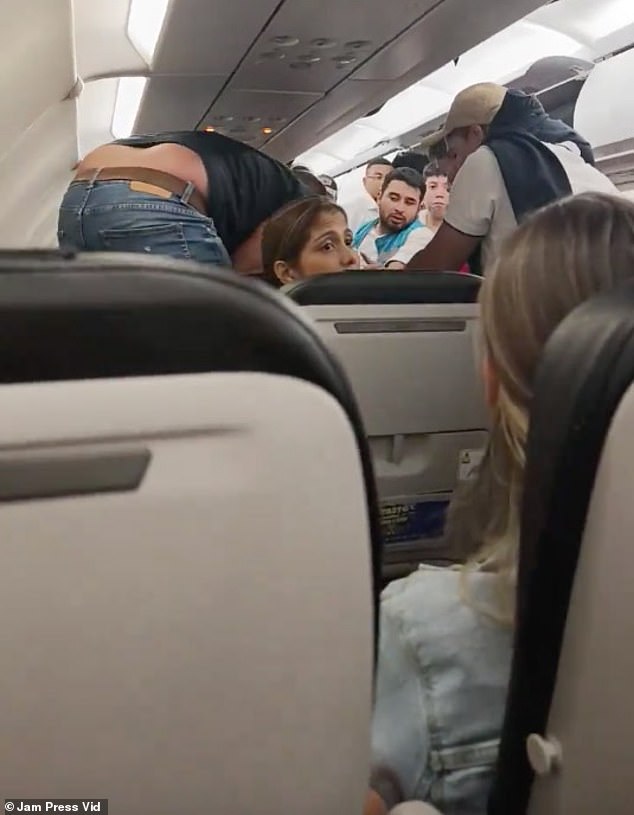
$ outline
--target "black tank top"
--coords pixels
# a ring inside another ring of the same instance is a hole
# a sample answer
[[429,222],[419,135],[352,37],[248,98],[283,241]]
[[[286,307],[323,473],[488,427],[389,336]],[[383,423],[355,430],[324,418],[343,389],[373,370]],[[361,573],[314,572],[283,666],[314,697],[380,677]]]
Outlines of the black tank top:
[[307,196],[311,193],[293,174],[288,168],[254,148],[219,134],[202,131],[183,131],[137,136],[117,140],[113,143],[136,147],[148,147],[164,143],[173,143],[185,146],[200,156],[206,170],[209,184],[207,209],[227,250],[230,254],[253,233],[255,229],[281,207],[294,200]]

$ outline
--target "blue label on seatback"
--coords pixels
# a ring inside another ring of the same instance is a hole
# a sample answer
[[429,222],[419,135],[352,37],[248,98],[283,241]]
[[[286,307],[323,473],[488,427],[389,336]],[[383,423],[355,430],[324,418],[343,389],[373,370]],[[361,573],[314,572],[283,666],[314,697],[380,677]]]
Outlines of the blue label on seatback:
[[418,502],[387,504],[381,506],[381,525],[383,541],[387,545],[399,543],[406,543],[429,539],[441,538],[444,528],[446,511],[449,504],[449,500],[427,500]]

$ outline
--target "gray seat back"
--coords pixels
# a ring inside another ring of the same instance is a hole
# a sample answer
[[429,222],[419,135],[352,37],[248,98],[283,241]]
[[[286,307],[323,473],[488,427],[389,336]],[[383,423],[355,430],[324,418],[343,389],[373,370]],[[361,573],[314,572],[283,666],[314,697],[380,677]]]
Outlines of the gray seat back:
[[[314,334],[281,298],[222,273],[206,276],[185,264],[120,257],[31,260],[32,272],[0,271],[0,333],[31,337],[20,350],[3,344],[0,353],[0,411],[4,418],[0,432],[0,639],[5,655],[0,683],[0,786],[5,796],[36,798],[108,797],[112,812],[164,815],[178,813],[360,813],[367,784],[373,658],[371,521],[359,432],[345,402],[347,386]],[[257,347],[243,343],[244,321],[259,330]],[[113,328],[108,348],[93,342]],[[171,353],[157,353],[168,339]]]
[[478,278],[454,273],[350,272],[315,278],[287,289],[288,295],[302,305],[330,350],[340,359],[357,397],[372,453],[382,511],[387,574],[394,574],[420,560],[443,561],[453,556],[442,543],[443,512],[458,481],[471,477],[486,444],[487,416],[478,368]]
[[528,446],[518,590],[518,617],[512,675],[497,776],[489,808],[490,815],[556,815],[630,812],[631,766],[628,747],[634,736],[634,720],[629,682],[634,669],[631,641],[634,634],[634,615],[628,581],[633,559],[634,513],[631,497],[634,447],[634,286],[630,285],[584,304],[562,323],[547,346],[536,382]]

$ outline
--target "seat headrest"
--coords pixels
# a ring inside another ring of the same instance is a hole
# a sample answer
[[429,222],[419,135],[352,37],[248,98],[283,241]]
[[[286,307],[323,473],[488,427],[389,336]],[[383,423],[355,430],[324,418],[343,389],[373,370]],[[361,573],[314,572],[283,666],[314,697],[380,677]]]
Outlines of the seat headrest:
[[556,680],[568,609],[591,495],[603,445],[616,409],[634,378],[634,281],[614,291],[597,296],[579,307],[561,323],[547,344],[536,377],[528,440],[522,513],[515,641],[509,693],[494,786],[489,800],[489,815],[523,814],[527,809],[533,777],[526,753],[526,738],[532,733],[545,733]]
[[477,301],[481,281],[481,277],[455,272],[431,272],[376,270],[358,270],[318,276],[285,286],[282,290],[288,297],[300,305],[376,305],[472,303]]
[[65,256],[56,252],[0,252],[0,381],[5,383],[222,371],[256,371],[293,376],[311,381],[330,392],[345,406],[353,398],[338,362],[331,356],[300,310],[268,287],[231,272],[154,256],[94,253]]

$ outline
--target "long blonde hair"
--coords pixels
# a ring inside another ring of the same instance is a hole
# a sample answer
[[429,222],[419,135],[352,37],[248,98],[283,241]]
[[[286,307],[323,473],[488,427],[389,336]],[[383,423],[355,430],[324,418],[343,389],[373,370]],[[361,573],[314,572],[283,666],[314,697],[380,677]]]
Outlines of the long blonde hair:
[[477,479],[457,490],[448,515],[447,534],[448,544],[465,560],[463,590],[468,599],[468,574],[475,569],[493,570],[498,576],[495,607],[480,609],[496,620],[512,624],[514,617],[514,595],[527,432],[534,376],[543,347],[556,327],[574,308],[594,294],[612,288],[620,282],[634,277],[634,203],[623,197],[595,194],[584,194],[553,203],[528,217],[503,244],[497,259],[486,273],[480,296],[484,353],[499,382],[499,393],[492,413],[489,443]]

